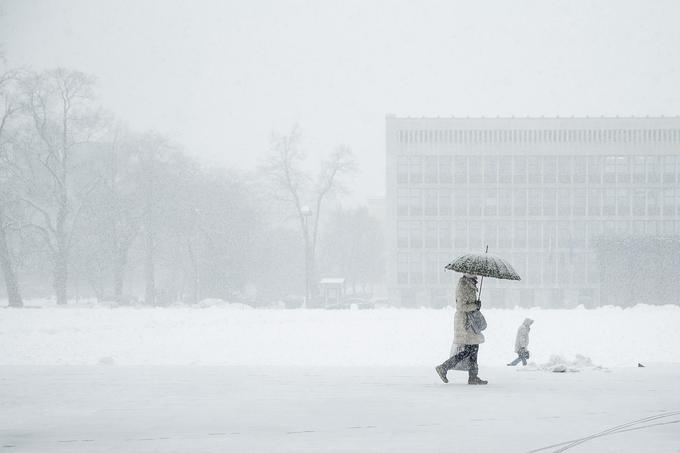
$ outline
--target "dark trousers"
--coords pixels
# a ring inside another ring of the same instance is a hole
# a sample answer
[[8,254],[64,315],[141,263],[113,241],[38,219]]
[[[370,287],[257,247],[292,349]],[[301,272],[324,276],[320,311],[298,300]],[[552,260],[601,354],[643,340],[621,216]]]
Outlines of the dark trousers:
[[458,362],[468,357],[470,362],[469,377],[476,377],[478,374],[478,368],[477,359],[479,348],[478,344],[469,345],[465,344],[462,351],[451,357],[442,364],[446,371],[454,368]]

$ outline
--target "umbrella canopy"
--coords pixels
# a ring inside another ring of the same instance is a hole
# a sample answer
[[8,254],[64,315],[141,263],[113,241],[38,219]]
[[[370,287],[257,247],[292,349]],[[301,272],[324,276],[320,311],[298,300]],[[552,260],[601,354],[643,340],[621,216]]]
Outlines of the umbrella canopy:
[[508,262],[502,258],[488,253],[474,253],[461,256],[455,259],[450,263],[445,266],[445,269],[463,273],[471,274],[501,279],[516,280],[521,280],[520,276]]

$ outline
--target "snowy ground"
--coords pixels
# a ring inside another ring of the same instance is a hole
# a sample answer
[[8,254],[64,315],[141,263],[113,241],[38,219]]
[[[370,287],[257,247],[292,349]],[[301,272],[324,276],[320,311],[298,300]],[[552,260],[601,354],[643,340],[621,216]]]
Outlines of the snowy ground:
[[1,366],[0,402],[0,443],[4,451],[41,452],[357,452],[501,452],[558,451],[572,444],[564,442],[585,438],[619,426],[611,435],[596,436],[569,450],[576,452],[678,452],[680,448],[680,392],[678,384],[679,365],[655,365],[644,368],[613,369],[609,372],[552,373],[487,366],[482,375],[491,381],[485,388],[464,385],[465,373],[452,372],[452,383],[445,385],[439,382],[431,368],[353,367],[332,368],[226,367],[159,366],[153,367],[108,367],[86,366],[39,367]]
[[[363,310],[359,311],[237,310],[229,307],[148,309],[142,308],[43,307],[38,309],[0,309],[0,446],[8,451],[51,452],[152,452],[272,451],[503,452],[553,451],[629,451],[680,452],[680,306],[558,310],[487,310],[487,341],[480,350],[480,375],[491,382],[487,387],[467,386],[465,373],[450,371],[451,384],[441,384],[432,367],[445,358],[451,345],[452,310]],[[536,320],[531,333],[532,366],[513,368],[503,366],[513,357],[512,346],[516,329],[526,315]],[[561,363],[578,372],[555,373],[546,371]],[[588,438],[581,444],[563,443]],[[608,434],[587,438],[613,428]]]

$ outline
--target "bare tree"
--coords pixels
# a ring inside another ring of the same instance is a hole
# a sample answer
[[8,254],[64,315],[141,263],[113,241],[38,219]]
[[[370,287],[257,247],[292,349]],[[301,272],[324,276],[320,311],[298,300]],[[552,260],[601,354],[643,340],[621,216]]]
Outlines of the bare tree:
[[95,134],[99,129],[99,113],[93,106],[93,78],[77,71],[70,71],[61,68],[25,77],[26,107],[31,119],[36,140],[32,150],[31,170],[25,175],[26,189],[23,199],[35,213],[32,224],[40,233],[51,255],[53,266],[53,284],[58,304],[67,304],[67,297],[69,253],[72,245],[76,222],[80,213],[82,195],[93,189],[92,184],[88,187],[78,187],[73,175],[78,169],[78,152],[86,152],[88,144],[92,143]]
[[17,90],[16,86],[17,76],[16,71],[7,71],[0,74],[0,264],[5,282],[9,305],[13,307],[20,307],[24,305],[19,289],[8,238],[9,229],[16,223],[8,212],[11,202],[16,200],[16,194],[12,187],[15,183],[15,162],[14,153],[10,151],[10,144],[8,139],[10,122],[20,113],[20,103],[17,97]]
[[295,126],[288,135],[273,137],[270,156],[263,169],[274,184],[277,198],[291,205],[299,223],[307,260],[306,281],[311,282],[311,288],[306,290],[316,294],[316,258],[319,224],[324,204],[332,193],[342,190],[342,177],[353,172],[356,166],[352,153],[347,146],[342,145],[337,147],[323,164],[319,173],[315,180],[301,168],[305,160],[305,155],[300,146],[300,131]]

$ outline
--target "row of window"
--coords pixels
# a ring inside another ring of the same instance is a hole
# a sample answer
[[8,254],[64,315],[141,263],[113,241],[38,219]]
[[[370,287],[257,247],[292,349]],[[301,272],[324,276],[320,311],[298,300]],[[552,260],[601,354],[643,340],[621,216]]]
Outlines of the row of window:
[[[562,286],[573,285],[600,284],[599,269],[596,253],[565,253],[517,252],[506,256],[523,280],[519,282],[511,282],[513,286],[561,285]],[[416,253],[400,253],[397,257],[397,272],[396,279],[398,285],[451,285],[458,274],[454,274],[449,271],[444,271],[444,266],[453,256],[436,253]]]
[[397,189],[397,217],[424,217],[453,216],[465,217],[548,216],[624,216],[656,216],[673,217],[680,214],[680,188],[646,189],[609,188],[605,189],[557,189],[518,188],[514,189],[473,189],[469,190],[429,189]]
[[520,250],[524,249],[553,251],[563,249],[593,249],[602,237],[634,235],[680,235],[680,221],[636,220],[632,221],[616,220],[577,222],[561,221],[478,221],[473,220],[452,222],[440,221],[401,221],[397,223],[397,249],[427,249],[482,250],[488,245],[491,250]]
[[397,130],[397,140],[404,144],[465,143],[638,143],[661,142],[680,142],[680,129],[638,129],[634,130],[624,129],[539,129],[535,130],[517,129],[500,129],[496,130],[478,129],[417,130]]
[[680,179],[677,174],[680,170],[679,157],[674,155],[622,156],[455,156],[438,155],[409,156],[402,155],[397,157],[397,184],[487,184],[510,183],[518,184],[585,183],[595,184],[624,183],[676,184]]

